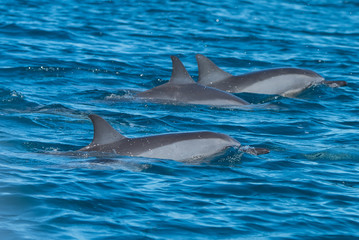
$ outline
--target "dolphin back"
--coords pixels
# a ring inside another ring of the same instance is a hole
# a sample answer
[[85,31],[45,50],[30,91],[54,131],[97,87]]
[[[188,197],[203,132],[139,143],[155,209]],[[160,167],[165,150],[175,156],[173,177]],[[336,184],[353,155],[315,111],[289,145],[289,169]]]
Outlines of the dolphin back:
[[172,75],[170,80],[169,83],[178,84],[190,84],[195,83],[193,79],[191,77],[188,72],[185,68],[183,64],[178,57],[172,56],[171,55],[172,65]]
[[126,137],[122,135],[112,127],[109,123],[99,116],[94,114],[90,114],[89,117],[93,123],[94,133],[93,139],[91,143],[87,146],[79,150],[80,151],[85,151],[90,149],[91,148],[96,146],[110,144],[121,140],[126,138]]
[[232,76],[230,73],[226,72],[221,69],[209,59],[203,55],[197,53],[196,58],[198,65],[199,76],[198,77],[198,83],[201,84],[205,85],[209,85],[216,82],[221,81]]

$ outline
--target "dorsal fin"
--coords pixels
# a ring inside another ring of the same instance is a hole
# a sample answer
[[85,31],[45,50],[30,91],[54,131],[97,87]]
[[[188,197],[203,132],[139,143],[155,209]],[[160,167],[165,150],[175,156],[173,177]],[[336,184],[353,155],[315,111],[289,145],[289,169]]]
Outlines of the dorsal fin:
[[174,56],[171,56],[172,64],[172,74],[171,78],[169,82],[175,84],[188,84],[195,83],[194,81],[189,74],[180,60],[180,59]]
[[233,75],[224,71],[217,66],[209,59],[203,55],[199,54],[196,54],[196,59],[197,59],[199,75],[198,78],[198,83],[201,84],[207,85],[215,82],[223,80]]
[[125,137],[115,130],[109,123],[99,116],[94,114],[88,115],[91,120],[93,124],[94,131],[94,135],[93,140],[90,145],[100,145],[112,143],[119,140],[124,139]]

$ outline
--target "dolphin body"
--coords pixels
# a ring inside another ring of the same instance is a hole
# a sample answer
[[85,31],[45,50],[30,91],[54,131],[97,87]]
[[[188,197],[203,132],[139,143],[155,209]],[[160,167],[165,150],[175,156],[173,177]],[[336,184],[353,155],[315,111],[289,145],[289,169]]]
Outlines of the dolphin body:
[[264,94],[273,94],[285,96],[292,96],[307,88],[312,85],[319,84],[325,84],[332,87],[344,86],[348,84],[344,81],[325,81],[323,77],[313,71],[304,69],[294,68],[281,68],[271,69],[253,72],[236,76],[234,76],[229,73],[224,71],[217,66],[209,59],[203,55],[197,53],[196,57],[199,71],[198,83],[204,85],[216,88],[225,91],[235,93],[246,92]]
[[[202,159],[219,153],[231,147],[239,148],[242,146],[238,141],[227,135],[213,132],[191,132],[166,134],[135,138],[127,138],[115,130],[109,123],[99,116],[93,114],[89,116],[93,124],[94,130],[93,141],[87,146],[77,151],[89,152],[93,151],[105,153],[112,153],[124,156],[131,156],[152,158],[165,159],[169,159],[182,162],[191,160]],[[269,150],[264,148],[255,148],[251,147],[242,149],[251,154],[256,155],[269,153]]]
[[161,102],[175,104],[195,104],[226,107],[224,106],[239,106],[248,105],[249,103],[242,99],[224,91],[210,87],[197,84],[190,76],[180,60],[176,56],[171,56],[173,69],[172,70],[172,75],[170,81],[166,83],[146,91],[140,93],[136,95],[139,98],[154,102]]

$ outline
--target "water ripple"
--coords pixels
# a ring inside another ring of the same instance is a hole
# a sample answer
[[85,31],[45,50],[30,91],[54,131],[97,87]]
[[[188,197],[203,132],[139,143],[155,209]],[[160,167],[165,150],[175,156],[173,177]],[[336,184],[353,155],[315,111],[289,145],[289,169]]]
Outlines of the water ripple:
[[[3,239],[98,239],[111,238],[144,239],[209,239],[358,239],[358,217],[358,125],[358,51],[359,35],[357,31],[359,7],[358,1],[294,1],[276,0],[206,2],[202,0],[188,1],[87,1],[65,0],[60,3],[40,0],[4,1],[0,8],[2,14],[0,26],[1,45],[0,80],[0,233]],[[171,55],[178,55],[194,80],[198,78],[195,53],[207,55],[224,70],[236,75],[275,67],[299,67],[316,71],[328,80],[343,80],[349,82],[346,88],[331,88],[322,85],[310,87],[294,98],[242,93],[237,95],[254,104],[250,109],[226,109],[206,106],[184,105],[176,106],[142,102],[135,98],[135,94],[167,82],[171,76]],[[271,154],[254,157],[231,148],[221,155],[200,161],[180,163],[174,161],[109,155],[93,156],[72,152],[92,142],[93,128],[88,116],[91,112],[101,115],[116,129],[129,138],[162,133],[205,130],[228,134],[245,145],[270,148]]]

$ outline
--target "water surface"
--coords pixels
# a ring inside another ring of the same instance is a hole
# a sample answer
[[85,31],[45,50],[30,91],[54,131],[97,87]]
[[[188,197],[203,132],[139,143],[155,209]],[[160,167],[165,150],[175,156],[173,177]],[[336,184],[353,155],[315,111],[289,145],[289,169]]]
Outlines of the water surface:
[[[359,8],[357,1],[294,1],[276,0],[207,2],[202,0],[190,1],[91,1],[65,0],[60,2],[35,0],[1,3],[0,30],[0,191],[0,232],[3,239],[209,239],[357,239],[359,235],[358,186],[359,156],[358,152],[359,102],[358,92]],[[348,87],[334,89],[323,86],[313,86],[295,98],[250,94],[237,94],[247,101],[276,107],[252,109],[226,109],[203,106],[179,106],[143,103],[132,99],[135,92],[152,88],[167,81],[171,74],[171,54],[181,59],[193,78],[197,79],[196,52],[208,56],[225,71],[236,74],[276,67],[298,67],[316,71],[328,80],[346,80]],[[43,153],[76,150],[90,143],[92,138],[92,125],[87,116],[90,112],[102,116],[128,138],[162,133],[205,130],[228,134],[244,144],[269,148],[272,153],[258,157],[231,152],[205,162],[181,163],[172,161],[114,156],[77,158]]]

